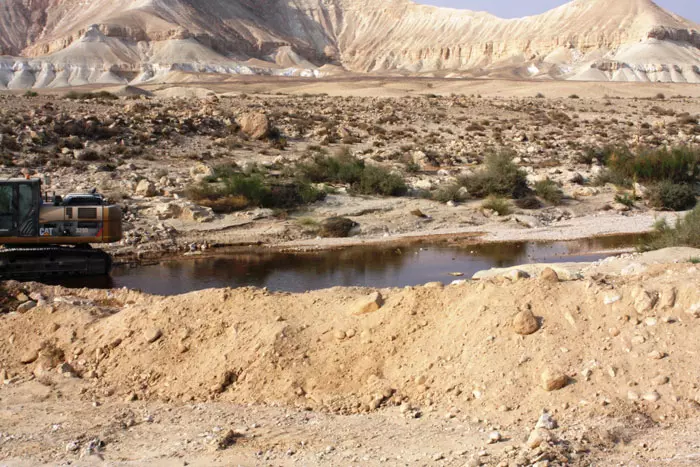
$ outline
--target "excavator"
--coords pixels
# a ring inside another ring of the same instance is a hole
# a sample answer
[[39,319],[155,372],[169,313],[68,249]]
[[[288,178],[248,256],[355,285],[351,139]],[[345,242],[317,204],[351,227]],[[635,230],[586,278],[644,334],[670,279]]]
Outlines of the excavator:
[[49,276],[78,275],[105,275],[110,273],[112,262],[110,255],[101,250],[92,248],[92,244],[106,244],[118,242],[122,237],[122,213],[119,206],[109,205],[102,196],[94,192],[62,196],[43,194],[41,179],[0,179],[0,246],[0,279],[20,279]]

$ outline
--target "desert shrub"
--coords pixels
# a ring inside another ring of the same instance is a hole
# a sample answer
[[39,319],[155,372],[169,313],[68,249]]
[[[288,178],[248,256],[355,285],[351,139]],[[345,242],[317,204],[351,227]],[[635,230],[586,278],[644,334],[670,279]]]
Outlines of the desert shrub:
[[189,199],[201,205],[211,207],[216,213],[226,213],[251,207],[258,207],[288,209],[325,199],[326,193],[314,187],[308,182],[295,180],[283,183],[270,184],[262,175],[255,173],[249,174],[225,172],[223,176],[215,176],[187,188],[186,195]]
[[456,202],[464,201],[465,197],[462,190],[462,186],[457,183],[450,183],[440,188],[432,194],[432,199],[442,203],[446,203],[451,201]]
[[536,182],[534,186],[535,193],[541,198],[550,203],[554,205],[559,205],[562,201],[564,195],[562,191],[558,185],[553,181],[548,178],[547,179]]
[[66,99],[77,100],[116,100],[120,98],[112,93],[106,91],[92,92],[85,92],[69,91],[65,96]]
[[356,193],[368,195],[401,196],[407,193],[408,188],[403,178],[399,175],[383,167],[368,165],[363,161],[351,155],[346,150],[335,156],[329,156],[322,154],[315,155],[311,162],[302,163],[297,165],[295,175],[301,180],[319,183],[339,183],[349,185],[351,190]]
[[655,231],[643,245],[642,249],[649,250],[678,246],[687,246],[696,248],[700,248],[700,206],[696,206],[693,210],[688,213],[682,220],[680,217],[672,227],[664,220],[659,221],[655,226]]
[[482,204],[482,208],[491,210],[496,212],[500,215],[508,215],[511,211],[511,207],[509,203],[506,199],[494,196],[489,196]]
[[319,232],[319,236],[326,238],[341,238],[348,237],[352,229],[358,225],[357,223],[347,218],[339,217],[335,217],[324,220],[321,224]]
[[479,198],[483,198],[490,195],[518,198],[524,197],[529,192],[526,175],[513,161],[513,154],[506,151],[495,153],[488,155],[485,161],[485,167],[479,172],[473,175],[466,176],[459,178],[459,183],[466,188],[471,196]]
[[694,188],[691,185],[683,183],[679,184],[668,181],[663,181],[650,188],[647,196],[651,206],[656,208],[669,209],[675,211],[684,211],[692,208],[697,204],[697,200]]
[[628,207],[633,207],[635,203],[635,199],[634,196],[633,196],[628,193],[619,193],[617,194],[616,194],[614,199],[616,202]]
[[359,184],[352,189],[362,194],[371,195],[376,194],[386,196],[401,196],[406,194],[408,190],[405,181],[400,175],[391,172],[386,168],[375,166],[366,166],[363,171]]
[[354,157],[348,151],[343,151],[335,156],[330,156],[323,154],[316,154],[310,162],[297,164],[297,175],[304,179],[317,183],[323,182],[332,183],[355,184],[361,180],[365,165],[363,161]]
[[700,178],[700,150],[687,147],[677,147],[671,149],[665,148],[643,151],[636,155],[627,150],[613,153],[606,161],[606,166],[617,178],[647,182],[667,180],[677,183],[687,183],[692,182]]
[[38,95],[38,93],[34,91],[30,90],[28,90],[24,93],[24,97],[29,98],[37,97]]
[[533,195],[529,195],[522,198],[514,200],[514,202],[517,207],[521,209],[533,210],[534,209],[539,209],[542,205],[541,201],[537,197]]

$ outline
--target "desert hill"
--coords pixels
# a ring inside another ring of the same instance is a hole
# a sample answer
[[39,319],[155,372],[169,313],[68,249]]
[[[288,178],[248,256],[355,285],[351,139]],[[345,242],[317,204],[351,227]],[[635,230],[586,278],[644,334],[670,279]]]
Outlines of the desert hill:
[[367,0],[127,0],[119,3],[107,0],[7,0],[0,12],[0,88],[61,87],[93,83],[118,84],[167,81],[170,74],[176,71],[233,74],[271,74],[319,77],[329,72],[390,73],[459,77],[510,77],[514,78],[684,82],[700,83],[700,26],[659,7],[650,0],[577,0],[540,15],[507,20],[485,13],[418,5],[408,0],[371,1]]

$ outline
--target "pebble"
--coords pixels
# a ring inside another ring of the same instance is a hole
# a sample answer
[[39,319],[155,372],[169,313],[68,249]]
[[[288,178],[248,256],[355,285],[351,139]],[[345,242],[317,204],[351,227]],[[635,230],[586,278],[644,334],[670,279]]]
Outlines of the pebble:
[[548,437],[549,433],[544,429],[539,428],[534,430],[529,434],[526,444],[530,449],[535,449],[541,446],[543,442],[545,442]]
[[66,448],[65,447],[66,452],[77,452],[80,448],[80,444],[79,442],[74,440],[67,443]]
[[621,296],[617,295],[615,296],[606,296],[604,299],[604,304],[606,305],[610,305],[617,302],[621,300]]
[[153,343],[160,339],[163,335],[162,330],[158,328],[155,328],[150,330],[145,333],[145,340],[149,343]]
[[549,430],[557,428],[557,423],[555,419],[546,411],[544,409],[538,420],[535,429],[543,428]]
[[25,313],[31,310],[37,306],[37,302],[33,301],[26,301],[18,306],[17,308],[17,312],[21,313]]
[[334,332],[334,336],[336,340],[342,340],[346,338],[346,334],[345,331],[341,330],[337,330]]
[[489,434],[489,439],[488,443],[491,444],[497,443],[502,440],[502,436],[501,435],[498,431],[494,431]]
[[380,309],[384,305],[384,300],[380,292],[374,292],[364,299],[358,304],[353,312],[356,315],[360,315],[374,312]]
[[668,383],[669,381],[669,377],[664,375],[659,375],[652,379],[651,381],[653,385],[658,386],[664,385]]
[[543,372],[541,376],[541,380],[542,386],[544,390],[549,392],[561,389],[567,385],[569,381],[568,376],[560,372],[553,370],[548,369]]
[[30,364],[38,359],[38,351],[36,350],[26,350],[20,357],[20,363],[26,364]]
[[652,392],[645,393],[642,397],[645,401],[654,402],[658,401],[661,397],[658,392],[654,391],[650,391]]
[[514,332],[520,335],[529,335],[535,333],[539,328],[539,324],[536,318],[530,310],[531,309],[526,309],[516,314],[513,319],[512,326]]
[[653,360],[659,360],[664,358],[665,354],[657,350],[652,350],[648,355],[649,358]]
[[543,269],[539,277],[539,278],[545,282],[555,283],[559,282],[559,277],[557,273],[552,268],[548,267],[544,269]]

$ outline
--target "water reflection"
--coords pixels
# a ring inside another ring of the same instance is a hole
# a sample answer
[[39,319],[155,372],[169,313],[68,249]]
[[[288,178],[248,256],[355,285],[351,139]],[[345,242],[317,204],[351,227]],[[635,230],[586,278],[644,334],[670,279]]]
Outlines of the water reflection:
[[599,251],[637,244],[638,237],[625,236],[570,242],[538,243],[512,243],[477,245],[444,245],[388,247],[358,247],[318,253],[284,253],[262,252],[237,253],[225,256],[162,262],[156,265],[133,268],[116,266],[111,278],[76,278],[60,283],[65,286],[100,288],[128,287],[155,294],[170,295],[208,288],[254,286],[278,290],[295,292],[341,286],[399,287],[437,281],[448,283],[454,279],[449,273],[458,272],[469,278],[477,271],[493,267],[504,267],[528,263],[596,261],[608,255]]

